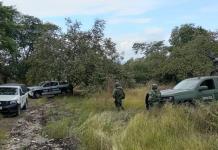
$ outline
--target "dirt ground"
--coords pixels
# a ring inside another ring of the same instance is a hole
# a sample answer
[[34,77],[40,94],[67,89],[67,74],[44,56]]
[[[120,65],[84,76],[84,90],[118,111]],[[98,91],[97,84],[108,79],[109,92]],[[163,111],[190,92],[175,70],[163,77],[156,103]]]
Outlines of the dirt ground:
[[39,106],[34,106],[32,102],[37,100],[29,100],[29,105],[27,110],[22,112],[22,114],[18,117],[4,117],[0,119],[0,128],[8,132],[8,138],[2,147],[6,150],[63,150],[73,150],[78,149],[78,144],[77,140],[72,138],[60,139],[49,139],[41,135],[43,126],[46,124],[46,118],[45,111],[49,108],[53,107],[53,105],[52,101],[48,101],[46,104]]

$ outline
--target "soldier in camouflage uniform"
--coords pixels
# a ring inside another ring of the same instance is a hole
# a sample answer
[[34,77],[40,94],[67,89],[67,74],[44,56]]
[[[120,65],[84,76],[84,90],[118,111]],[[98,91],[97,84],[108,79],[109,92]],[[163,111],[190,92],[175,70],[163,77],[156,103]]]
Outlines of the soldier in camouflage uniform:
[[145,103],[146,105],[146,109],[150,110],[148,109],[153,106],[155,103],[158,104],[159,104],[160,98],[161,98],[161,94],[158,88],[157,84],[152,84],[152,88],[150,92],[148,92],[150,93],[146,95]]
[[116,107],[118,110],[119,112],[120,110],[120,109],[124,110],[124,108],[122,104],[122,100],[125,99],[125,94],[122,87],[121,86],[119,82],[116,82],[115,85],[115,87],[113,91],[113,98],[116,100],[114,102]]

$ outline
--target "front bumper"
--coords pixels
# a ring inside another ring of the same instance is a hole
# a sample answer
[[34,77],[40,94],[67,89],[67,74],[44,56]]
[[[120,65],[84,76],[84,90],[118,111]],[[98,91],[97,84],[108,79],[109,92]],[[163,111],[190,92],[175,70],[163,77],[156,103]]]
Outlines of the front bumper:
[[162,104],[167,103],[174,103],[174,97],[170,96],[166,97],[162,97],[161,96],[160,103],[164,103]]
[[0,104],[0,112],[4,114],[8,114],[17,112],[17,109],[19,105],[17,104],[9,104],[11,105],[1,106]]

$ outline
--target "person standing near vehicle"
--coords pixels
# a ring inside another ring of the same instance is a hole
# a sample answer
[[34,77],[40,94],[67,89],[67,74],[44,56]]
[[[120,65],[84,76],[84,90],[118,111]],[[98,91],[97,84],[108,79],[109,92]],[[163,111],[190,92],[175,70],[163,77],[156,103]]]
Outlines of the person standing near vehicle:
[[115,87],[113,91],[113,98],[115,99],[114,104],[115,102],[115,106],[118,110],[119,112],[121,108],[123,111],[124,109],[124,108],[122,104],[123,99],[125,99],[125,94],[122,87],[119,82],[116,82],[115,85]]
[[146,96],[145,101],[146,109],[149,110],[151,106],[152,107],[155,103],[159,103],[161,96],[161,94],[158,88],[158,85],[156,84],[152,84],[152,86],[151,90]]

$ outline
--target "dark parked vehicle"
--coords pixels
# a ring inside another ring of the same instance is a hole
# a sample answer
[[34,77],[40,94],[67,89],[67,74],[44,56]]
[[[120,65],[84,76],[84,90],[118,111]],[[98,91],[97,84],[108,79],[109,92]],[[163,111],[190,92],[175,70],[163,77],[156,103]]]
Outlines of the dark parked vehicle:
[[177,84],[173,89],[163,90],[161,92],[161,101],[163,102],[170,101],[168,102],[179,103],[185,103],[183,102],[195,103],[195,101],[201,101],[208,102],[214,100],[218,100],[218,76],[206,76],[204,77],[198,77],[186,79]]
[[38,86],[28,87],[30,89],[30,93],[29,96],[33,98],[38,98],[43,95],[57,95],[62,93],[66,93],[69,92],[70,88],[69,84],[68,83],[68,82],[51,81],[44,81],[46,82],[41,82]]

